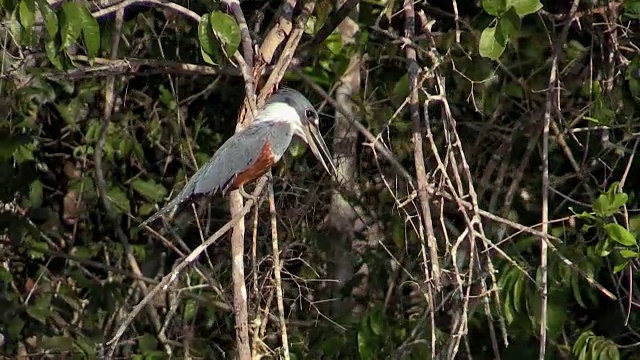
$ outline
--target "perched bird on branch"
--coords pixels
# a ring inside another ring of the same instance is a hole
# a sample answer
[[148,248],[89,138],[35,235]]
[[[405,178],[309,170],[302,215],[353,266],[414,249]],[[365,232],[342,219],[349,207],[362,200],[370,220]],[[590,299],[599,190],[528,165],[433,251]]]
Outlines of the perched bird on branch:
[[335,169],[329,151],[319,131],[319,115],[307,98],[298,91],[288,88],[282,88],[271,96],[250,125],[228,139],[214,154],[210,160],[193,175],[179,194],[160,210],[143,222],[140,226],[146,225],[180,205],[198,195],[212,195],[219,192],[224,196],[229,191],[239,189],[244,196],[251,197],[243,190],[243,185],[257,179],[266,173],[281,159],[295,135],[308,144],[315,156],[330,175]]

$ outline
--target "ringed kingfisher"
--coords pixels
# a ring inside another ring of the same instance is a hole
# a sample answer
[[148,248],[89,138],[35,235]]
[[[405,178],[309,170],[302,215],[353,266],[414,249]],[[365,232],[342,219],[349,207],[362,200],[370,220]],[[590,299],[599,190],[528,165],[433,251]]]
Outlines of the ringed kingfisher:
[[328,173],[332,173],[327,164],[336,172],[328,149],[319,131],[319,115],[308,99],[298,91],[284,86],[268,99],[265,105],[248,127],[236,133],[221,145],[208,162],[195,173],[176,197],[140,225],[141,226],[152,222],[193,197],[200,195],[210,195],[219,192],[224,196],[227,192],[238,189],[246,196],[242,185],[257,179],[263,175],[281,159],[295,135],[308,144],[314,154]]

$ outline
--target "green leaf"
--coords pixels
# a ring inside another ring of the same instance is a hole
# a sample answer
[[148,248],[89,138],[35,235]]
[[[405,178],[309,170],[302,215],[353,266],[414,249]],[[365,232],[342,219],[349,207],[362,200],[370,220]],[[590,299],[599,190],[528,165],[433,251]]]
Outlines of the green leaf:
[[65,336],[55,336],[51,337],[47,336],[42,336],[42,345],[43,349],[49,350],[68,351],[72,351],[74,348],[74,346],[72,338]]
[[210,15],[205,13],[202,17],[200,22],[198,26],[198,38],[200,43],[201,51],[204,61],[208,63],[213,65],[217,65],[217,62],[213,59],[217,59],[219,56],[219,47],[213,31],[212,27],[210,23]]
[[107,196],[109,200],[114,205],[114,208],[118,213],[129,212],[130,208],[130,203],[126,195],[123,190],[116,186],[107,189]]
[[130,183],[133,189],[141,195],[149,200],[157,202],[162,201],[167,194],[167,190],[163,185],[159,184],[152,180],[147,181],[137,178]]
[[223,12],[215,10],[210,15],[210,21],[211,27],[215,35],[223,45],[227,55],[232,56],[239,47],[241,39],[240,28],[233,17]]
[[624,15],[632,19],[640,19],[640,1],[625,1],[623,7],[624,11]]
[[60,14],[60,24],[61,30],[62,48],[66,48],[75,42],[79,37],[82,31],[83,21],[81,16],[85,6],[78,2],[65,2],[62,6]]
[[32,29],[35,19],[35,5],[34,0],[21,0],[19,6],[19,18],[20,22],[24,29],[30,32]]
[[523,17],[527,15],[532,14],[540,10],[543,6],[539,0],[506,0],[506,6],[509,7],[513,6],[520,17]]
[[516,33],[520,30],[521,22],[521,18],[518,16],[513,7],[499,17],[496,32],[496,39],[505,47],[510,38],[516,35]]
[[0,161],[4,161],[9,160],[19,147],[24,146],[28,144],[32,141],[32,137],[28,134],[25,133],[21,134],[13,134],[0,137]]
[[610,206],[609,201],[607,196],[603,194],[602,194],[594,201],[593,206],[593,210],[596,214],[597,215],[602,217],[607,215],[606,214],[607,210]]
[[97,21],[89,11],[86,7],[82,6],[81,12],[82,31],[83,39],[87,49],[87,55],[90,59],[95,57],[97,55],[100,48],[101,41],[100,38],[100,28]]
[[609,223],[604,226],[605,231],[606,231],[609,238],[614,241],[622,245],[627,246],[636,246],[637,242],[634,236],[626,229],[620,225],[615,223]]
[[623,258],[628,259],[633,259],[638,258],[638,252],[626,249],[621,249],[620,252],[620,254]]
[[49,40],[52,40],[58,32],[58,18],[55,12],[51,9],[46,0],[37,0],[38,6],[43,16],[47,33],[49,37]]
[[42,204],[43,196],[43,187],[42,183],[38,180],[35,181],[30,184],[29,198],[29,202],[31,207],[38,207]]
[[482,6],[485,11],[489,14],[494,16],[498,16],[507,9],[506,0],[482,0]]
[[618,273],[626,268],[630,261],[629,259],[626,259],[619,263],[614,266],[614,274]]
[[501,56],[505,49],[505,46],[500,43],[496,38],[496,27],[488,27],[483,30],[480,38],[479,45],[479,51],[481,56],[489,58],[493,60],[497,60]]

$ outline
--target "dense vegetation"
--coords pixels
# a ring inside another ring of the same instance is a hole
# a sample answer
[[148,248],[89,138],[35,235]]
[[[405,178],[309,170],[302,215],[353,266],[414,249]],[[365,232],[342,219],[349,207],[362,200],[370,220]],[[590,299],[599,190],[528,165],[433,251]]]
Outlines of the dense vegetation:
[[[2,57],[0,63],[0,352],[6,358],[119,358],[454,359],[638,359],[640,352],[639,280],[640,190],[640,120],[639,0],[544,1],[532,0],[433,1],[352,0],[216,1],[85,1],[1,0],[0,4]],[[238,194],[208,197],[144,228],[137,225],[172,197],[225,140],[245,124],[279,83],[301,90],[322,113],[321,126],[339,172],[329,177],[304,144],[296,143],[273,171],[257,208],[241,207]],[[212,244],[194,260],[186,257],[206,240]],[[215,235],[225,225],[232,230]]]

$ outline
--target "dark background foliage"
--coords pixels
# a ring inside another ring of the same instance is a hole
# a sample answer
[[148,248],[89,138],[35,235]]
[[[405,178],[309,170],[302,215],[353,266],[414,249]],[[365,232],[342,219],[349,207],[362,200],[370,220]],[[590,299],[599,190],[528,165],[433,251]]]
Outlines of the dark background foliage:
[[[638,258],[640,164],[636,156],[639,138],[640,64],[637,37],[640,1],[417,1],[414,34],[406,33],[407,5],[397,1],[346,1],[359,7],[338,27],[342,2],[321,0],[316,3],[282,84],[303,91],[322,114],[321,129],[345,179],[340,184],[326,174],[303,144],[295,143],[273,172],[285,313],[278,312],[269,208],[264,204],[246,216],[245,259],[251,351],[256,358],[394,359],[471,357],[477,359],[537,358],[543,341],[547,359],[638,359]],[[0,350],[2,356],[99,358],[134,306],[197,245],[230,220],[228,199],[217,195],[198,203],[200,227],[187,206],[164,226],[161,221],[141,229],[138,224],[166,202],[235,130],[245,95],[245,83],[232,54],[243,49],[235,16],[226,15],[229,3],[203,1],[103,3],[32,0],[0,1],[2,52],[0,71]],[[229,237],[226,233],[135,317],[115,348],[115,356],[143,358],[220,358],[237,355]],[[281,1],[242,1],[241,6],[256,48],[281,16]],[[416,189],[421,186],[415,131],[421,134],[429,188],[430,230]],[[340,126],[342,113],[327,98],[335,99],[364,130]],[[285,317],[290,355],[283,350],[280,317]],[[395,164],[373,147],[369,134],[389,150]],[[433,260],[426,240],[435,234],[439,261]],[[101,131],[108,99],[114,100],[105,133]],[[413,115],[407,102],[415,92],[420,112]],[[434,262],[440,265],[441,286],[436,286]],[[551,248],[543,246],[541,232],[547,229]],[[300,18],[304,2],[298,1],[293,16]],[[419,70],[417,87],[411,87],[411,75]],[[198,23],[186,9],[207,19]],[[120,38],[117,50],[112,45],[114,31]],[[124,9],[121,30],[116,9]],[[268,76],[278,58],[264,68]]]

